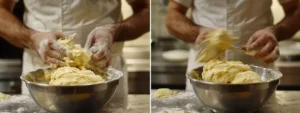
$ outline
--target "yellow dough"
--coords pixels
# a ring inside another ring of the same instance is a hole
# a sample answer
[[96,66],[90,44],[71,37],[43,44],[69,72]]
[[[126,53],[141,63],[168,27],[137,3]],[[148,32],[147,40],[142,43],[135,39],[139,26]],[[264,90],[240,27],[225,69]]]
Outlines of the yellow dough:
[[65,56],[63,60],[64,60],[67,66],[73,67],[77,67],[81,69],[86,67],[88,64],[91,58],[92,53],[84,49],[78,44],[74,44],[73,41],[75,37],[76,34],[73,34],[65,38],[60,39],[59,38],[57,42],[61,44],[68,50],[68,54],[66,58]]
[[[202,78],[205,81],[219,83],[230,83],[235,84],[252,83],[261,82],[261,80],[258,74],[252,71],[252,69],[247,65],[246,65],[239,61],[227,61],[215,60],[222,56],[225,56],[225,50],[231,48],[231,47],[236,39],[236,38],[231,35],[227,30],[223,29],[218,29],[214,31],[209,33],[208,33],[207,37],[208,38],[198,45],[197,46],[198,49],[204,48],[197,56],[196,60],[198,61],[196,62],[206,62],[205,66],[203,67]],[[200,74],[194,71],[192,71],[189,73],[191,77],[196,79],[200,79]]]
[[[45,79],[48,80],[50,85],[80,85],[96,83],[105,81],[106,78],[105,73],[105,69],[102,69],[90,66],[89,63],[90,62],[92,53],[84,49],[78,44],[74,44],[73,41],[75,37],[76,34],[73,34],[58,40],[58,43],[62,44],[67,50],[68,52],[67,57],[63,58],[63,59],[65,63],[67,65],[63,67],[59,67],[52,70],[44,70]],[[95,74],[94,70],[92,70],[94,71],[88,70],[92,68],[97,69],[97,74]]]
[[159,89],[154,93],[154,97],[157,98],[168,98],[172,96],[174,96],[179,93],[176,91],[170,90],[172,89],[165,88],[161,88]]
[[10,96],[2,93],[0,91],[0,102],[7,100]]
[[225,56],[225,52],[227,48],[228,50],[233,44],[236,38],[231,35],[227,30],[223,29],[218,29],[216,30],[211,32],[207,34],[207,39],[206,39],[201,43],[197,45],[196,44],[197,49],[204,48],[197,56],[197,58],[196,58],[198,62],[206,62],[212,59],[216,59],[221,56]]
[[253,83],[260,82],[262,81],[257,73],[253,72],[251,68],[247,65],[246,65],[239,61],[227,61],[213,60],[209,60],[204,66],[202,74],[202,78],[205,82],[206,81],[218,83],[230,83],[234,84]]
[[235,78],[232,82],[232,84],[236,84],[247,83],[254,83],[261,82],[261,80],[259,76],[260,75],[256,75],[258,74],[252,71],[245,71],[247,72],[242,72],[237,74]]
[[49,83],[51,85],[74,85],[85,84],[89,84],[94,83],[106,81],[100,76],[95,74],[93,71],[84,69],[80,69],[73,67],[62,67],[60,68],[59,68],[52,73],[51,79]]

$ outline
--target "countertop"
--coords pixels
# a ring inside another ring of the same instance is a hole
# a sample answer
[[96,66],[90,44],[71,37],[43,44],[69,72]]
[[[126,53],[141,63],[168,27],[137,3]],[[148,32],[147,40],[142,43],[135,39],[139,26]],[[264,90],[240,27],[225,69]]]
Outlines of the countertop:
[[[16,96],[12,96],[10,100],[9,98],[7,101],[0,102],[0,113],[50,113],[48,112],[47,112],[41,108],[34,102],[30,96],[26,95],[14,95]],[[128,98],[128,106],[127,113],[150,113],[150,106],[149,99],[149,95],[146,95],[137,94],[133,95],[129,95]]]
[[150,96],[148,95],[129,95],[128,98],[128,113],[150,113]]
[[[174,99],[153,99],[153,97],[150,98],[152,98],[151,102],[152,106],[151,107],[152,113],[158,113],[159,111],[166,110],[176,111],[177,110],[182,110],[193,111],[190,113],[213,113],[205,106],[200,102],[194,93],[195,92],[185,92],[181,91],[181,94],[177,96],[179,97],[174,97]],[[300,91],[276,91],[272,97],[255,113],[300,113]],[[155,92],[154,90],[151,92]]]
[[259,109],[257,113],[300,113],[300,91],[276,91],[274,95],[267,101],[265,105],[263,105],[261,109]]

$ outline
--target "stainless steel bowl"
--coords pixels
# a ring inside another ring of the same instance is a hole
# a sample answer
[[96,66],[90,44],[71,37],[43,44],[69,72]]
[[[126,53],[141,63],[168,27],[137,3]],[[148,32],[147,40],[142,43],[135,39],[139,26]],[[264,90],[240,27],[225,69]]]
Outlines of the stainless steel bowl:
[[[241,84],[221,84],[203,81],[204,80],[199,80],[192,78],[187,74],[187,77],[190,81],[193,87],[195,93],[202,103],[208,106],[214,111],[233,113],[250,113],[254,112],[262,106],[272,95],[276,89],[279,83],[279,79],[282,77],[282,73],[274,70],[256,66],[251,66],[254,72],[258,73],[264,82],[259,83]],[[201,67],[194,70],[201,74],[204,67]]]
[[119,81],[123,76],[122,72],[115,69],[109,68],[107,72],[108,76],[108,80],[105,82],[93,84],[83,85],[60,86],[56,86],[45,84],[43,79],[34,79],[38,76],[43,78],[44,74],[42,69],[35,71],[25,75],[22,75],[21,78],[26,84],[29,91],[31,95],[37,104],[44,109],[51,112],[60,113],[94,113],[100,110],[107,103],[108,103],[112,96],[113,96],[117,86],[118,86]]

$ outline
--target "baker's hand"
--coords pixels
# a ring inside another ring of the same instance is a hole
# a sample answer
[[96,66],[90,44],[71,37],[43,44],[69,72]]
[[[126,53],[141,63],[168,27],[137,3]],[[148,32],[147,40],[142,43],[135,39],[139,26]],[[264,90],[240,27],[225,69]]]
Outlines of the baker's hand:
[[247,43],[244,47],[247,50],[261,49],[254,55],[255,58],[262,57],[264,62],[266,63],[270,63],[275,61],[279,56],[279,47],[278,42],[272,29],[270,28],[267,28],[260,30],[254,33],[250,38]]
[[200,31],[199,35],[198,35],[196,40],[195,43],[195,44],[199,44],[204,41],[207,37],[207,34],[210,32],[214,31],[214,29],[206,27],[201,27],[199,31]]
[[64,34],[60,33],[54,33],[50,32],[46,33],[38,32],[36,33],[34,33],[30,38],[32,42],[32,44],[31,48],[35,50],[39,55],[42,60],[46,63],[51,64],[55,64],[59,66],[65,65],[64,64],[62,60],[66,55],[66,50],[61,44],[57,43],[56,39],[63,38],[64,36]]
[[85,43],[85,48],[92,52],[92,56],[91,63],[89,64],[102,68],[107,67],[110,65],[111,55],[111,47],[113,42],[113,38],[115,34],[115,26],[113,25],[108,25],[104,26],[98,27],[92,30],[88,36],[88,39],[86,45]]

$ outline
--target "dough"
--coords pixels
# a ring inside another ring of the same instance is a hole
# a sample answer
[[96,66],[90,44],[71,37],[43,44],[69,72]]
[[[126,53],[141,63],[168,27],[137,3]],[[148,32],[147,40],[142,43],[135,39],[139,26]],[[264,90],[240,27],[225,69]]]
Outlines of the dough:
[[161,88],[159,89],[154,93],[154,97],[157,98],[168,98],[172,96],[174,96],[179,93],[176,91],[170,90],[172,89],[165,88]]
[[[67,50],[68,52],[67,57],[63,58],[64,61],[66,65],[63,67],[54,68],[53,70],[44,70],[45,79],[48,81],[50,85],[80,85],[96,83],[105,81],[106,77],[105,70],[107,69],[103,69],[91,66],[89,63],[90,62],[92,53],[84,49],[78,44],[74,44],[73,41],[75,37],[76,34],[72,34],[64,38],[58,39],[58,43],[62,44]],[[95,69],[92,71],[88,69],[90,69]]]
[[173,62],[183,62],[188,60],[188,56],[189,52],[186,50],[169,50],[171,51],[167,51],[162,54],[162,56],[165,60]]
[[72,34],[64,38],[58,39],[58,41],[57,42],[61,44],[66,48],[68,52],[67,57],[64,57],[63,61],[64,60],[67,66],[73,67],[77,67],[81,69],[86,67],[91,59],[92,53],[84,49],[78,44],[74,44],[73,40],[74,40],[76,34]]
[[63,67],[59,68],[52,73],[51,79],[49,83],[51,85],[75,85],[86,84],[90,84],[100,82],[104,82],[105,80],[100,76],[95,74],[93,71],[84,69],[80,69],[73,67]]
[[[199,62],[206,62],[206,63],[203,69],[202,75],[202,79],[205,81],[219,83],[230,83],[235,84],[252,83],[261,82],[261,80],[258,74],[252,71],[252,69],[247,65],[246,65],[239,61],[227,61],[215,60],[220,57],[225,56],[225,50],[231,48],[231,47],[236,39],[236,38],[231,35],[227,30],[222,29],[218,29],[214,31],[209,33],[208,33],[207,37],[208,38],[198,45],[196,45],[198,49],[204,48],[197,56],[196,60]],[[198,73],[194,71],[190,71],[190,76],[196,79],[200,79],[200,77]]]
[[261,80],[259,76],[260,75],[256,75],[258,74],[252,71],[248,71],[244,72],[238,73],[232,82],[232,84],[236,84],[247,83],[254,83],[261,82]]
[[189,76],[192,78],[200,80],[200,76],[198,72],[194,70],[192,70],[189,72]]
[[231,35],[227,30],[223,29],[218,29],[212,32],[208,33],[207,38],[206,40],[205,40],[201,43],[197,45],[196,46],[197,50],[198,49],[204,48],[197,56],[196,58],[198,62],[206,62],[212,59],[218,59],[216,58],[225,56],[225,51],[231,47],[236,39],[236,38]]
[[246,65],[239,61],[229,61],[213,60],[209,60],[204,66],[202,74],[202,78],[205,82],[206,81],[218,83],[230,83],[234,84],[253,83],[260,82],[262,81],[257,73],[253,72],[251,68],[247,65]]
[[10,96],[2,93],[0,91],[0,102],[4,101],[8,99],[9,99]]

